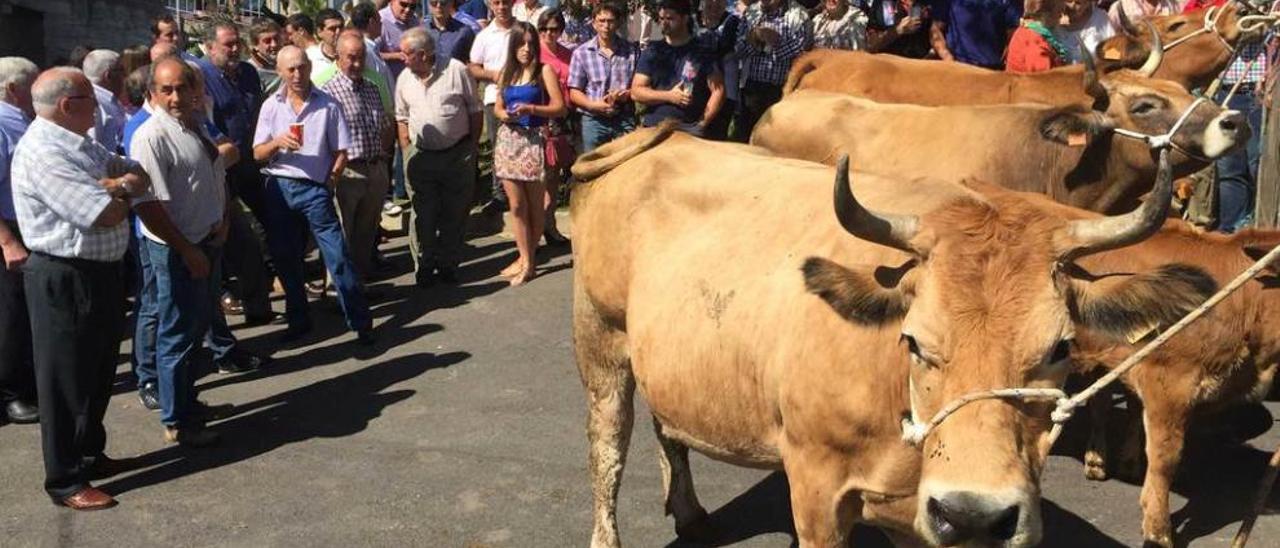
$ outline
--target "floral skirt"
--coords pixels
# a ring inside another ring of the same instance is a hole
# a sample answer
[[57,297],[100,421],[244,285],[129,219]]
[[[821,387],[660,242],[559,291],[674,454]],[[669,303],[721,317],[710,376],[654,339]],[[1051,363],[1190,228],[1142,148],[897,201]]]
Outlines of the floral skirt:
[[545,151],[541,127],[526,127],[507,124],[502,124],[497,130],[494,154],[494,172],[497,179],[528,182],[541,181],[544,175]]

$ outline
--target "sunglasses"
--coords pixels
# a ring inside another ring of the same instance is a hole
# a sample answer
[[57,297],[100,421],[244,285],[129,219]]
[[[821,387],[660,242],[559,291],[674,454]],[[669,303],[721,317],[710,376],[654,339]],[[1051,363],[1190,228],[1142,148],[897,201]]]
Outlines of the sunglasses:
[[403,9],[409,11],[413,11],[417,10],[420,4],[416,3],[405,2],[401,2],[400,5]]
[[540,29],[540,32],[555,33],[559,33],[564,31],[564,28],[559,26],[551,26]]

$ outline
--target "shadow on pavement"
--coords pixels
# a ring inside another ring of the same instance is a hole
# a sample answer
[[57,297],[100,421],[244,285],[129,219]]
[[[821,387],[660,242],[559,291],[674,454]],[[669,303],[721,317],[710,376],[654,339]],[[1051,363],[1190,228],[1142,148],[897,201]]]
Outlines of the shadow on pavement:
[[415,393],[411,390],[382,391],[389,387],[418,376],[429,370],[453,366],[471,357],[468,353],[456,352],[439,355],[420,353],[368,365],[358,370],[236,407],[230,417],[210,426],[223,437],[220,446],[197,450],[174,446],[126,460],[128,465],[139,472],[98,485],[104,491],[116,495],[254,458],[284,446],[317,438],[345,437],[362,431],[389,406],[409,398]]

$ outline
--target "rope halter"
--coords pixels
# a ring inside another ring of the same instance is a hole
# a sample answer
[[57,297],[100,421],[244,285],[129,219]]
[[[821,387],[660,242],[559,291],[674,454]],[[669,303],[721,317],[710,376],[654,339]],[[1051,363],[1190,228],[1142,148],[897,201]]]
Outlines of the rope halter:
[[1121,128],[1113,128],[1112,131],[1117,135],[1133,139],[1147,143],[1152,150],[1160,150],[1166,148],[1171,148],[1186,156],[1202,162],[1211,162],[1208,158],[1193,153],[1174,142],[1173,138],[1186,122],[1194,111],[1202,104],[1208,102],[1205,97],[1198,97],[1193,102],[1181,115],[1172,127],[1166,133],[1159,135],[1150,135]]
[[1202,27],[1163,46],[1163,51],[1167,52],[1173,48],[1201,34],[1212,33],[1219,41],[1229,54],[1235,54],[1235,48],[1226,39],[1217,28],[1217,24],[1223,12],[1220,8],[1215,6],[1208,9],[1205,14]]

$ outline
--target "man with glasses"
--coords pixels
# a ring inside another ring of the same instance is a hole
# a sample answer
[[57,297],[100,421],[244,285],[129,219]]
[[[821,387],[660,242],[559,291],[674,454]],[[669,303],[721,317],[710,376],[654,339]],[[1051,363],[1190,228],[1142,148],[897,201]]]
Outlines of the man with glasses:
[[599,3],[592,9],[593,27],[597,36],[575,49],[570,64],[568,83],[571,103],[583,111],[582,124],[583,154],[634,130],[634,107],[631,101],[630,88],[636,64],[636,49],[617,34],[618,27],[623,18],[623,9],[611,3]]
[[[345,24],[344,18],[339,11],[329,8],[318,11],[316,18],[318,43],[306,49],[306,54],[311,62],[313,75],[317,75],[335,65],[338,57],[337,44],[338,38]],[[314,83],[318,86],[322,85],[318,82]]]
[[403,56],[400,50],[401,37],[407,30],[421,26],[421,21],[416,14],[424,0],[391,0],[386,7],[379,12],[382,23],[381,40],[379,44],[379,54],[391,70],[393,78],[398,78],[405,65]]
[[125,318],[125,291],[122,259],[129,242],[129,199],[144,194],[151,184],[148,175],[138,164],[113,153],[87,137],[97,106],[92,85],[78,69],[60,67],[43,72],[31,87],[36,116],[14,152],[11,175],[16,216],[31,254],[24,268],[25,295],[30,315],[44,458],[45,490],[54,502],[77,510],[97,510],[115,505],[115,499],[90,485],[89,480],[109,473],[116,463],[104,455],[107,434],[102,421],[108,406]]
[[705,136],[705,131],[716,118],[724,101],[724,83],[716,59],[693,40],[690,23],[691,7],[688,0],[664,0],[659,7],[658,14],[664,40],[652,42],[640,56],[631,89],[634,100],[650,107],[644,115],[643,125],[651,127],[667,119],[676,119],[680,124],[680,129],[697,136]]
[[413,215],[410,245],[418,287],[428,287],[437,282],[458,283],[456,271],[461,259],[467,216],[474,190],[477,146],[481,134],[482,106],[476,98],[474,83],[462,62],[437,52],[429,33],[417,29],[404,33],[401,46],[405,54],[408,68],[397,81],[395,98],[399,145],[405,153]]
[[431,36],[436,45],[437,51],[441,54],[457,60],[465,64],[468,62],[472,45],[475,38],[475,32],[467,25],[455,17],[455,0],[428,0],[430,15],[426,22],[426,30]]

